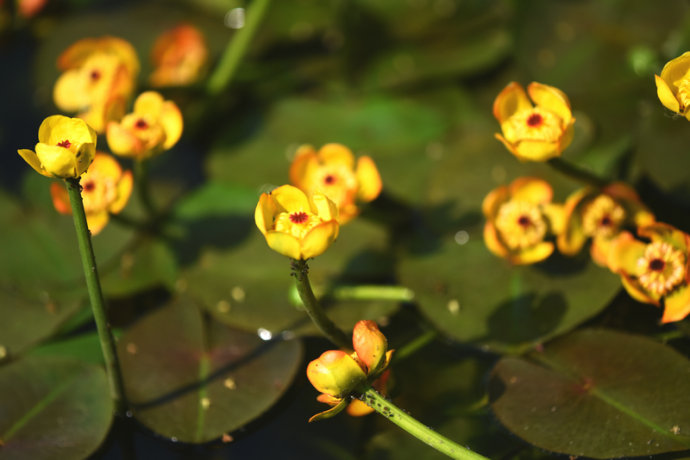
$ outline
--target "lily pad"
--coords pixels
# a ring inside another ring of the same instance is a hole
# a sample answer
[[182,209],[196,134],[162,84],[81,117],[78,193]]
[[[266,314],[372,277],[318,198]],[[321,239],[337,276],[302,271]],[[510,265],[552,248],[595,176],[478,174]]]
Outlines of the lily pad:
[[544,352],[534,352],[524,358],[504,357],[493,370],[490,385],[492,407],[500,421],[517,435],[538,447],[563,454],[600,458],[643,456],[690,449],[690,438],[685,429],[690,423],[690,361],[673,349],[643,337],[605,330],[582,330],[561,338],[545,347]]
[[458,341],[471,342],[497,351],[518,352],[567,331],[601,311],[620,289],[620,282],[617,276],[581,257],[577,259],[565,259],[555,255],[546,261],[534,266],[512,266],[486,249],[479,229],[467,233],[468,242],[449,238],[442,240],[439,250],[404,259],[401,264],[401,283],[413,289],[421,311],[440,331]]
[[105,373],[99,366],[57,356],[47,357],[35,356],[23,358],[0,368],[0,405],[2,412],[0,419],[0,454],[4,460],[37,459],[51,459],[80,460],[88,457],[103,441],[109,429],[112,419],[113,408]]
[[191,302],[180,300],[142,319],[124,334],[118,345],[127,396],[134,407],[135,417],[152,430],[169,438],[192,443],[202,443],[222,436],[243,426],[266,412],[289,387],[301,362],[301,344],[296,341],[282,341],[264,342],[255,334],[243,332],[204,318],[197,306]]

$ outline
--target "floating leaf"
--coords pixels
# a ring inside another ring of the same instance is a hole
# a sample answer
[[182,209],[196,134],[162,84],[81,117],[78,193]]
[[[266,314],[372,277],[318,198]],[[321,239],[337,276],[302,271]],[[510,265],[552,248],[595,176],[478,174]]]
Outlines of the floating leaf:
[[602,310],[621,287],[618,277],[584,259],[565,259],[556,255],[536,266],[512,266],[504,260],[490,253],[481,239],[481,231],[468,232],[469,243],[460,244],[454,239],[444,240],[438,250],[405,259],[401,265],[402,284],[413,290],[422,313],[442,332],[459,341],[474,342],[492,349],[515,352],[567,331]]
[[602,458],[638,456],[690,449],[690,437],[687,433],[690,421],[690,362],[671,348],[642,337],[604,330],[583,330],[568,335],[546,346],[543,352],[534,352],[524,358],[504,357],[494,368],[490,384],[492,406],[497,416],[512,432],[543,449],[570,455]]
[[0,368],[0,450],[0,455],[4,460],[25,459],[39,460],[46,459],[80,460],[88,457],[103,441],[109,429],[112,419],[113,408],[105,373],[101,368],[82,362],[57,356],[47,357],[35,356],[23,358]]
[[178,301],[142,319],[124,334],[118,345],[128,399],[134,405],[136,418],[153,430],[165,436],[187,442],[200,443],[214,439],[243,426],[268,410],[288,388],[301,362],[301,344],[296,341],[263,342],[257,335],[240,331],[203,318],[198,306],[186,301]]

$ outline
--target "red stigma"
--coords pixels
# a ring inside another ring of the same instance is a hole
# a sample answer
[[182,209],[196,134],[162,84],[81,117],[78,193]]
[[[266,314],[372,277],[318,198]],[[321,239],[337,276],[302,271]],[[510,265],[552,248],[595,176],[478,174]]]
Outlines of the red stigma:
[[290,214],[289,218],[292,223],[299,224],[305,223],[308,219],[308,216],[306,212],[300,211],[301,212],[297,212]]
[[330,174],[329,174],[325,176],[324,179],[325,184],[330,185],[334,184],[336,182],[336,178],[334,175]]
[[101,73],[97,70],[92,70],[89,75],[91,80],[94,81],[96,81],[100,79],[101,77]]
[[526,122],[528,126],[533,127],[537,127],[542,124],[543,120],[542,116],[538,113],[534,113],[529,116]]
[[148,124],[145,120],[140,118],[136,121],[135,126],[138,129],[144,129],[148,128],[149,125]]
[[93,191],[95,187],[95,183],[92,181],[86,181],[82,186],[83,191],[85,192],[89,192]]
[[601,218],[600,224],[601,226],[608,227],[612,225],[612,221],[610,217],[610,216],[607,215]]
[[63,147],[66,148],[70,148],[72,144],[71,143],[69,140],[64,140],[58,143],[57,142],[57,146]]
[[531,220],[526,216],[520,216],[517,221],[519,225],[523,227],[527,227],[530,226],[531,222]]
[[654,259],[649,262],[649,269],[653,271],[661,271],[663,270],[665,266],[665,262],[663,260],[656,258],[658,259]]

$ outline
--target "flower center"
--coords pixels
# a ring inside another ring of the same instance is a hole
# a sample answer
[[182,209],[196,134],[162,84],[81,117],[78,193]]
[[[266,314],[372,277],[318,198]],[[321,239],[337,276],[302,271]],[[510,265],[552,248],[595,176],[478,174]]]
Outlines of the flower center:
[[57,147],[58,146],[65,148],[70,148],[72,144],[71,143],[69,140],[64,140],[62,141],[57,143]]
[[138,129],[146,129],[150,126],[149,125],[144,119],[141,118],[136,121],[134,126]]
[[521,140],[536,140],[550,142],[556,142],[561,137],[563,130],[561,119],[557,115],[537,107],[519,112],[509,119],[506,123],[506,129],[504,131],[507,140],[514,142]]
[[673,83],[678,88],[677,95],[678,99],[681,104],[680,111],[683,114],[687,108],[690,107],[690,72],[688,72],[680,79]]
[[613,199],[608,195],[603,194],[598,196],[590,203],[586,207],[583,212],[583,231],[588,236],[609,238],[613,236],[617,233],[625,218],[625,210]]
[[539,207],[532,203],[521,201],[509,201],[500,207],[496,218],[495,225],[499,232],[502,239],[511,250],[528,248],[533,246],[543,240],[546,234],[547,226],[542,213]]
[[88,180],[90,181],[86,181],[82,186],[83,193],[84,192],[92,192],[95,188],[95,184],[93,180]]
[[528,117],[526,121],[528,126],[534,128],[539,126],[543,121],[543,117],[538,113],[533,113]]
[[301,212],[297,212],[290,214],[289,218],[292,223],[297,224],[302,224],[308,221],[308,216],[306,212],[300,211]]
[[684,280],[686,273],[685,264],[686,260],[682,252],[678,249],[665,242],[654,242],[647,245],[643,256],[638,259],[637,264],[639,282],[646,289],[657,296],[661,297],[669,293]]
[[335,183],[336,182],[336,178],[333,174],[329,174],[324,177],[324,183],[327,185],[331,185]]
[[89,76],[92,81],[98,81],[101,77],[101,72],[95,69],[90,72]]

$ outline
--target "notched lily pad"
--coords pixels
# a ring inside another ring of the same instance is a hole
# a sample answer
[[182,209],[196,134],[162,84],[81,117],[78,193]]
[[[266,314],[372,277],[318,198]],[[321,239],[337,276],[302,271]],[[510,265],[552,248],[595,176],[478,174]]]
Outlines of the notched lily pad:
[[504,357],[493,370],[490,385],[492,407],[497,416],[513,433],[541,448],[564,454],[600,458],[631,457],[690,449],[690,436],[686,433],[690,422],[690,361],[672,349],[643,337],[605,330],[582,330],[561,338],[545,347],[544,352],[534,352],[524,358]]
[[136,418],[153,430],[165,436],[186,442],[197,443],[207,442],[239,428],[263,414],[278,400],[292,382],[301,361],[302,347],[298,341],[263,342],[257,335],[233,329],[204,317],[198,307],[189,301],[179,300],[140,320],[125,333],[118,345],[128,399],[134,405]]
[[2,410],[0,420],[0,456],[3,460],[50,459],[80,460],[88,457],[103,441],[111,424],[113,408],[105,372],[97,366],[72,359],[54,356],[32,356],[16,361],[0,368],[0,406]]

